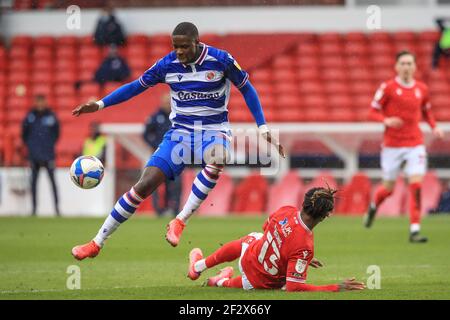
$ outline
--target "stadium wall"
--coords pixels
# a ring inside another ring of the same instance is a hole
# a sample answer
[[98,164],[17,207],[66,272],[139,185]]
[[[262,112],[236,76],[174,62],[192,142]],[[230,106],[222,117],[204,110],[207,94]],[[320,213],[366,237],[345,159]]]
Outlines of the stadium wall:
[[[99,186],[91,190],[84,190],[77,187],[70,181],[68,168],[57,168],[55,174],[58,190],[61,215],[66,216],[105,216],[111,210],[111,204],[115,200],[111,198],[114,193],[109,190],[112,184],[110,178],[111,176],[107,170],[103,180]],[[22,216],[30,215],[31,211],[31,194],[29,185],[30,173],[30,169],[26,168],[0,168],[0,216],[5,216],[9,215]],[[55,214],[50,183],[47,173],[42,168],[38,182],[38,197],[37,216],[54,216]]]
[[[321,32],[376,31],[380,29],[368,29],[367,24],[370,15],[365,7],[297,7],[259,7],[187,8],[135,9],[117,9],[117,15],[128,33],[169,33],[179,21],[191,21],[197,24],[202,33],[259,32],[291,32],[308,31]],[[76,29],[68,29],[67,24],[69,14],[64,10],[42,11],[9,12],[3,14],[0,27],[4,35],[8,37],[19,34],[38,35],[44,34],[55,35],[73,34],[78,35],[92,34],[101,11],[94,9],[82,9],[80,17],[80,26]],[[426,30],[435,29],[434,18],[438,16],[450,16],[450,6],[400,7],[385,6],[381,8],[380,22],[382,31],[411,30]]]

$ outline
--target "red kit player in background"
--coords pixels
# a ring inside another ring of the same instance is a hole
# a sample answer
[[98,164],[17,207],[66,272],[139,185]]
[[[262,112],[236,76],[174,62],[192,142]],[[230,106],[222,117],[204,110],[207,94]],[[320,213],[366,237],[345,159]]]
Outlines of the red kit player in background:
[[385,126],[384,140],[381,155],[381,165],[383,173],[383,185],[375,194],[374,201],[370,206],[365,219],[365,227],[371,227],[377,210],[384,200],[392,194],[397,176],[403,167],[409,182],[410,202],[409,206],[410,216],[410,243],[426,242],[427,238],[420,235],[421,193],[421,184],[427,168],[427,157],[422,134],[418,123],[423,119],[429,124],[435,137],[442,138],[444,133],[436,126],[436,122],[430,110],[429,93],[428,87],[423,83],[414,79],[414,75],[416,68],[415,56],[406,50],[397,54],[395,69],[397,73],[396,77],[381,84],[372,102],[370,116],[371,120],[383,122]]
[[269,216],[263,227],[264,233],[252,233],[244,237],[225,244],[211,255],[204,259],[201,249],[196,248],[191,251],[188,272],[188,277],[193,280],[197,279],[204,270],[225,262],[230,262],[240,258],[239,265],[241,276],[233,277],[233,267],[225,267],[217,276],[208,279],[207,285],[212,286],[251,289],[280,289],[284,288],[288,291],[333,291],[360,290],[364,288],[364,284],[356,281],[352,278],[344,281],[340,284],[320,285],[305,284],[309,264],[315,268],[323,266],[320,262],[314,258],[314,243],[312,229],[330,215],[334,207],[334,196],[335,190],[322,188],[313,188],[306,193],[301,211],[292,206],[284,206]]

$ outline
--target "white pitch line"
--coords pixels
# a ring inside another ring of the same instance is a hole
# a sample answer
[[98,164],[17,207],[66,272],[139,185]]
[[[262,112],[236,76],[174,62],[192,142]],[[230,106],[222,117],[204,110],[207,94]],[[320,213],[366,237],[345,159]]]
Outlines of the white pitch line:
[[92,288],[82,289],[63,289],[65,290],[57,289],[37,290],[8,290],[0,291],[0,294],[7,294],[26,293],[40,293],[61,292],[69,292],[74,291],[72,292],[81,291],[86,291],[101,290],[122,289],[140,289],[147,288],[149,287],[138,286],[135,286],[131,287],[107,287],[109,288],[103,287]]

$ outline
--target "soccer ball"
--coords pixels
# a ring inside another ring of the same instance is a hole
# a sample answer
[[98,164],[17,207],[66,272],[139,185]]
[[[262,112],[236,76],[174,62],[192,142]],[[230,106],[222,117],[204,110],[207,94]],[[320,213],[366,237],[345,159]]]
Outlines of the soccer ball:
[[102,163],[99,159],[94,156],[79,156],[72,164],[70,170],[70,176],[75,185],[81,188],[86,189],[90,189],[95,187],[100,184],[104,174],[104,167]]

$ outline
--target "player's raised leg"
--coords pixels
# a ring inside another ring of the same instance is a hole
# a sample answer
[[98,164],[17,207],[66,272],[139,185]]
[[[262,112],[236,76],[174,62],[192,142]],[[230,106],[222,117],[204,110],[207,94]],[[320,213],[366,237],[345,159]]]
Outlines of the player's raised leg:
[[170,222],[167,227],[166,240],[174,247],[178,245],[183,231],[188,220],[200,206],[206,198],[210,192],[215,186],[223,169],[228,154],[227,145],[221,144],[216,144],[205,151],[204,159],[207,164],[199,173],[194,180],[190,194],[183,208],[176,218],[171,221]]
[[191,280],[195,280],[199,278],[202,272],[209,268],[216,266],[225,262],[230,262],[235,260],[239,258],[241,254],[242,246],[242,240],[238,239],[227,243],[222,246],[209,256],[207,258],[203,258],[203,254],[199,248],[195,248],[190,252],[189,257],[190,262],[188,269],[188,276]]
[[384,181],[382,185],[376,192],[374,196],[374,200],[370,203],[368,210],[368,211],[365,217],[364,222],[365,227],[370,228],[373,223],[377,210],[384,201],[386,199],[392,194],[394,186],[395,186],[395,181]]
[[166,180],[166,176],[160,168],[151,166],[145,168],[139,181],[117,201],[111,212],[101,227],[93,240],[86,244],[77,246],[72,249],[72,254],[77,260],[82,260],[88,257],[92,258],[97,256],[105,241],[122,223],[126,221],[132,216],[143,200],[149,196],[158,186]]

